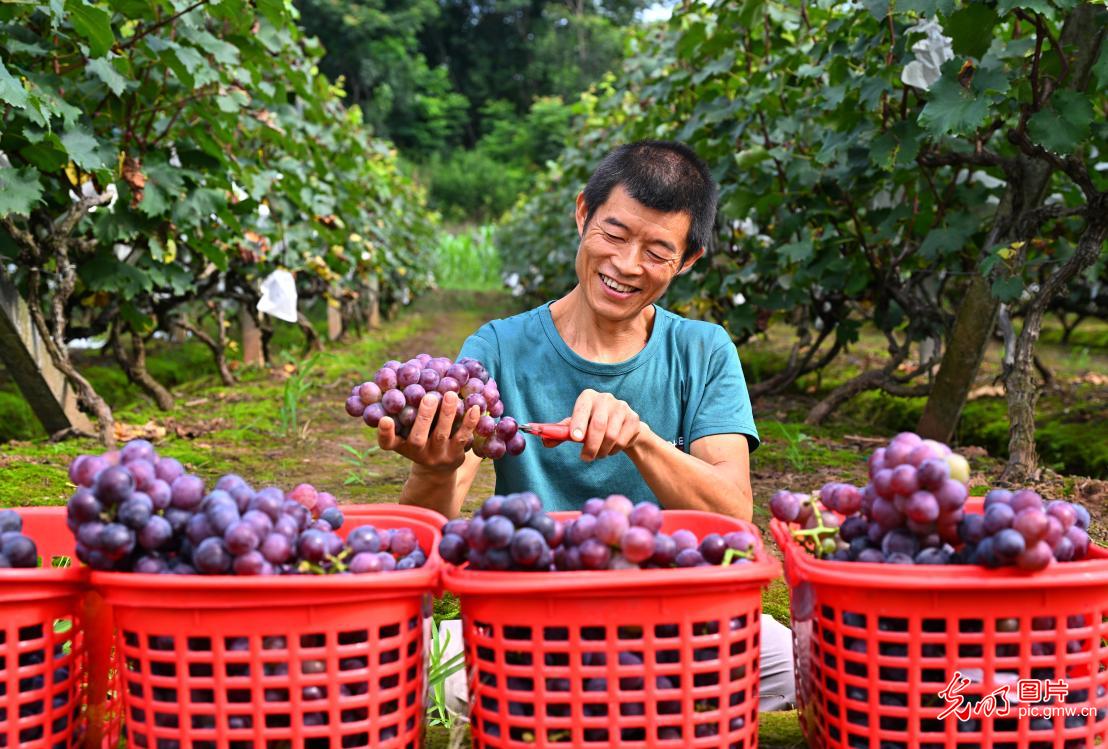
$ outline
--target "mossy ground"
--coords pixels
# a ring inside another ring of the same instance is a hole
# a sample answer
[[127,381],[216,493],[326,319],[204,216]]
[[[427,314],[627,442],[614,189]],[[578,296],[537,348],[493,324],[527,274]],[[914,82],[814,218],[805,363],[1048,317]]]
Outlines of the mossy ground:
[[[165,429],[158,450],[178,459],[210,481],[233,470],[257,485],[277,484],[287,488],[306,480],[350,502],[395,501],[407,474],[407,460],[375,450],[374,433],[346,415],[341,405],[352,384],[364,380],[387,358],[406,359],[421,351],[453,353],[484,320],[513,313],[516,301],[500,293],[442,292],[417,303],[379,330],[330,344],[306,375],[307,391],[299,400],[296,423],[281,419],[286,384],[306,367],[302,340],[295,327],[276,323],[274,366],[268,369],[234,367],[240,382],[230,387],[221,385],[206,350],[196,343],[154,345],[150,353],[150,369],[177,397],[173,411],[162,413],[101,353],[81,357],[83,370],[112,406],[120,422],[135,435],[147,429]],[[837,384],[861,370],[879,364],[885,351],[880,337],[864,333],[862,340],[821,376],[806,376],[785,394],[757,400],[753,405],[764,444],[752,455],[752,480],[756,496],[755,521],[764,531],[768,524],[767,498],[779,488],[811,490],[830,480],[865,482],[865,456],[895,432],[914,427],[924,401],[867,393],[847,404],[824,425],[815,428],[802,423],[809,408]],[[1040,352],[1058,383],[1040,399],[1037,433],[1044,464],[1052,469],[1038,487],[1049,495],[1083,500],[1104,527],[1108,506],[1108,419],[1104,419],[1108,387],[1096,374],[1108,371],[1108,325],[1092,322],[1074,331],[1071,346],[1058,343],[1059,332],[1048,326]],[[0,506],[64,503],[71,490],[66,477],[66,465],[75,455],[100,449],[90,439],[50,443],[9,381],[0,384],[0,483]],[[956,443],[971,460],[973,493],[981,494],[998,478],[1006,451],[1007,421],[1003,397],[978,397],[967,405]],[[740,351],[751,382],[772,373],[787,358],[788,331],[771,329],[769,337],[746,344]],[[803,746],[794,712],[761,715],[760,746],[782,748]],[[789,623],[789,589],[778,579],[763,593],[763,610],[785,624]],[[484,467],[462,511],[470,511],[493,490],[493,471]],[[990,351],[978,384],[989,385],[998,372],[999,349]],[[450,737],[441,729],[429,730],[428,747],[448,747]],[[447,598],[435,605],[438,617],[457,616],[457,602]]]

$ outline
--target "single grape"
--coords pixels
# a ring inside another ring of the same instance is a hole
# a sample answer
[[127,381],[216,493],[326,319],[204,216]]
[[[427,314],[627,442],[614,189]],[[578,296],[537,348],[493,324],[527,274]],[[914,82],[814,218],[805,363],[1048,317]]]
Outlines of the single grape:
[[399,413],[406,405],[406,399],[402,391],[395,389],[390,389],[383,393],[381,403],[384,410],[387,415],[393,416]]
[[396,373],[397,382],[396,387],[403,389],[411,385],[419,382],[422,372],[421,368],[418,364],[406,363],[399,368]]
[[360,417],[363,415],[366,405],[356,396],[352,396],[346,400],[345,405],[346,412],[352,417]]
[[940,511],[939,504],[934,495],[926,491],[916,491],[911,496],[906,504],[905,513],[910,519],[918,523],[931,523],[938,519]]
[[588,570],[600,570],[607,569],[611,558],[611,553],[609,547],[595,538],[590,538],[580,545],[578,549],[582,568]]
[[171,485],[171,506],[183,510],[195,510],[203,500],[204,494],[204,482],[199,477],[191,474],[185,474],[174,480]]
[[309,529],[301,534],[298,541],[297,548],[300,557],[308,562],[317,563],[322,562],[327,555],[328,545],[328,541],[325,533],[321,531],[313,529]]
[[1017,560],[1017,566],[1021,569],[1029,571],[1036,571],[1046,568],[1053,560],[1053,554],[1049,546],[1043,540],[1038,542],[1026,548],[1019,556]]
[[1013,511],[1018,514],[1023,510],[1030,509],[1041,511],[1044,509],[1041,495],[1031,490],[1025,489],[1014,493],[1009,503]]
[[522,433],[517,432],[506,442],[506,451],[508,455],[517,456],[523,453],[527,445]]
[[515,527],[512,522],[506,517],[498,515],[490,518],[484,522],[483,532],[485,540],[489,548],[497,549],[504,548],[508,546],[515,532]]
[[626,531],[621,538],[620,547],[623,555],[628,561],[637,564],[647,561],[654,555],[655,538],[652,531],[640,526],[633,526]]
[[570,525],[566,533],[569,543],[575,546],[579,546],[589,539],[593,538],[596,530],[597,520],[596,516],[589,514],[582,514],[574,521]]
[[938,458],[930,458],[921,463],[917,472],[917,479],[921,487],[929,491],[937,492],[946,480],[950,478],[949,464],[945,460]]
[[800,504],[795,495],[791,492],[782,490],[775,493],[770,501],[770,507],[772,515],[777,519],[783,522],[790,523],[796,521],[800,510]]
[[139,544],[148,551],[156,551],[166,546],[173,537],[173,529],[168,520],[160,516],[154,516],[149,518],[146,524],[140,530],[138,536]]
[[702,539],[699,546],[699,550],[702,557],[710,564],[716,565],[720,564],[727,549],[727,545],[722,536],[717,533],[710,533]]
[[134,530],[138,530],[145,526],[153,514],[154,509],[152,500],[145,493],[135,492],[129,498],[119,505],[116,515],[118,520]]
[[[67,517],[79,523],[89,522],[98,519],[103,508],[93,492],[87,488],[80,486],[74,493],[67,502]],[[8,512],[18,520],[19,515],[11,510],[0,511],[0,515]],[[0,532],[4,532],[5,522],[0,518]],[[7,523],[13,523],[10,518]]]
[[362,552],[356,554],[351,561],[349,567],[350,571],[355,574],[359,574],[374,573],[383,571],[385,566],[381,556],[379,554],[370,552]]
[[458,380],[449,376],[443,376],[440,380],[436,388],[437,392],[445,395],[448,392],[459,393],[461,386]]
[[1023,553],[1027,547],[1024,537],[1013,528],[1007,528],[999,531],[993,537],[993,552],[1003,564],[1010,563]]
[[672,538],[675,543],[678,553],[687,549],[697,549],[699,545],[699,541],[694,533],[685,529],[680,529],[671,534]]
[[493,460],[499,460],[507,453],[507,446],[505,442],[494,435],[494,436],[488,439],[484,446],[483,451],[487,457]]
[[491,416],[483,415],[478,421],[473,432],[479,436],[485,438],[491,437],[496,431],[497,427],[497,423]]
[[675,559],[675,563],[677,567],[696,567],[706,563],[699,550],[692,548],[685,548],[678,553]]
[[260,546],[260,551],[265,560],[273,564],[282,564],[288,561],[292,557],[293,551],[292,544],[288,537],[278,532],[274,532],[265,537]]
[[984,510],[988,510],[993,504],[1009,504],[1013,495],[1010,491],[1003,489],[992,489],[985,494],[984,501]]
[[987,534],[994,535],[1005,528],[1009,528],[1014,520],[1015,514],[1010,505],[1004,504],[995,504],[987,509],[984,515],[984,527]]
[[255,549],[237,556],[234,560],[232,567],[234,574],[242,576],[255,576],[263,574],[269,564],[262,554]]
[[595,538],[606,545],[613,546],[618,546],[622,537],[629,527],[628,517],[620,511],[609,509],[603,509],[597,517],[596,527],[594,533]]
[[516,435],[518,429],[518,425],[515,419],[510,417],[504,417],[496,424],[496,434],[506,442]]
[[134,480],[125,466],[110,466],[99,473],[96,480],[94,490],[99,501],[108,506],[119,504],[129,498],[134,490]]
[[464,562],[468,550],[468,546],[462,536],[452,533],[445,533],[440,541],[439,550],[440,556],[449,563],[459,565]]
[[678,552],[676,543],[671,536],[663,533],[657,533],[653,538],[654,546],[653,553],[649,560],[661,567],[667,567],[672,566],[676,558]]
[[364,423],[371,428],[377,428],[381,419],[387,415],[381,403],[375,403],[366,407],[362,415]]
[[489,405],[489,415],[494,418],[499,418],[503,415],[505,408],[503,400],[499,400],[494,404]]
[[891,487],[894,493],[907,497],[919,489],[919,484],[917,478],[917,471],[915,467],[905,463],[897,466],[893,471],[891,482]]
[[604,499],[594,497],[587,500],[583,503],[581,513],[596,516],[605,508]]
[[117,560],[131,553],[134,548],[136,539],[133,531],[126,526],[118,523],[109,523],[103,527],[99,535],[99,542],[98,547],[109,559]]
[[358,386],[356,394],[363,406],[368,406],[380,401],[383,391],[380,385],[375,382],[366,382]]
[[129,463],[136,460],[142,460],[152,462],[157,459],[156,453],[152,444],[148,441],[144,439],[136,439],[127,443],[120,452],[120,461],[125,464]]
[[951,453],[945,456],[946,463],[948,463],[950,478],[961,483],[965,484],[969,483],[970,469],[967,459],[962,456],[955,453]]
[[628,517],[630,525],[644,528],[653,534],[657,534],[661,530],[663,517],[660,506],[646,501],[635,504]]
[[515,562],[525,567],[533,566],[540,558],[547,545],[541,533],[533,528],[525,527],[516,532],[510,544],[510,553]]

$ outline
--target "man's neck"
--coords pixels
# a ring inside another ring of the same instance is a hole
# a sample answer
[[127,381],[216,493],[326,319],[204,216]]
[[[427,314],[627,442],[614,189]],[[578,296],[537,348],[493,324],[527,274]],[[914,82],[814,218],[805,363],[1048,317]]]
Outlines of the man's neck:
[[587,304],[578,285],[565,296],[551,304],[550,309],[555,327],[566,344],[577,354],[587,360],[599,363],[617,363],[632,358],[644,348],[651,334],[655,318],[654,305],[649,306],[633,319],[621,321],[615,321],[598,317]]

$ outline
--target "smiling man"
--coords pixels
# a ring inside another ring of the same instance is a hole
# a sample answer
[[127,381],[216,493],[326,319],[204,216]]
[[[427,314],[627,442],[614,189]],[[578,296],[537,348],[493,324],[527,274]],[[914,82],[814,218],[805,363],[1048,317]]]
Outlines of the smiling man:
[[[680,143],[645,141],[618,147],[603,159],[576,200],[576,221],[580,238],[576,259],[577,285],[562,298],[510,318],[487,323],[466,340],[460,354],[480,360],[497,381],[506,412],[522,422],[561,422],[570,424],[572,441],[546,449],[535,438],[521,455],[495,461],[497,494],[534,491],[548,510],[578,510],[588,497],[619,493],[636,501],[651,500],[668,509],[698,509],[751,519],[753,502],[749,474],[749,453],[760,444],[735,343],[720,325],[684,319],[656,304],[676,277],[691,269],[709,246],[716,212],[717,188],[703,162],[688,148]],[[378,433],[380,447],[401,453],[414,462],[400,501],[425,506],[456,518],[482,460],[464,450],[480,415],[474,405],[455,434],[449,434],[453,418],[443,418],[432,432],[434,399],[425,399],[407,440],[397,438],[391,418],[381,418]],[[782,709],[795,702],[791,632],[769,616],[761,616],[760,711]],[[448,701],[464,715],[466,694],[463,675],[447,685]],[[457,621],[442,624],[452,632],[450,653],[462,651],[461,629]],[[440,406],[445,414],[457,413],[457,395],[447,392]]]
[[[748,455],[759,443],[739,358],[729,334],[719,325],[683,318],[655,304],[676,277],[689,271],[709,246],[716,210],[717,188],[703,162],[685,145],[670,142],[644,141],[618,147],[603,159],[576,200],[576,220],[580,238],[576,259],[577,285],[561,298],[521,314],[484,325],[467,339],[460,354],[480,360],[498,383],[506,413],[523,422],[562,422],[571,425],[571,442],[545,449],[535,438],[522,455],[496,461],[496,493],[535,491],[549,510],[578,509],[588,497],[616,493],[674,508],[707,510],[750,520],[752,509]],[[454,436],[449,435],[451,419],[442,419],[433,432],[434,401],[427,399],[406,441],[397,437],[391,418],[380,420],[379,446],[402,453],[414,462],[401,499],[456,517],[482,459],[463,451],[479,415],[473,407]],[[455,393],[447,393],[440,406],[447,414],[457,407]]]

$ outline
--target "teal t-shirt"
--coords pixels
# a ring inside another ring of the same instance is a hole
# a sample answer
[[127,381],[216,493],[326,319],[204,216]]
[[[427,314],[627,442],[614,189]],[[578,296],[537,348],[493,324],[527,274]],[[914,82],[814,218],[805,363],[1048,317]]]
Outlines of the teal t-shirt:
[[[619,363],[596,363],[580,357],[560,337],[547,304],[515,316],[486,323],[465,341],[459,356],[480,360],[498,384],[506,414],[521,422],[557,422],[570,415],[580,393],[586,389],[607,392],[624,401],[659,435],[687,453],[693,441],[713,434],[734,433],[746,435],[752,452],[759,443],[745,380],[735,345],[726,331],[716,324],[686,319],[655,305],[655,322],[648,343],[636,356]],[[581,443],[566,442],[554,448],[544,448],[539,437],[527,436],[527,449],[520,455],[495,461],[497,494],[532,491],[541,498],[547,510],[577,510],[588,497],[623,494],[635,501],[658,501],[631,460],[623,453],[590,462],[580,460]]]

